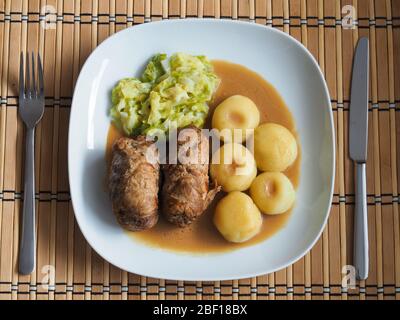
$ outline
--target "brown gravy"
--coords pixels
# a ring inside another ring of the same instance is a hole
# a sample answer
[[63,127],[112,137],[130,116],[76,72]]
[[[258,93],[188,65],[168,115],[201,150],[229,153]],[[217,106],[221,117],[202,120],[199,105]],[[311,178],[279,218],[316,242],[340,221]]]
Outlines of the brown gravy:
[[[219,233],[214,226],[212,220],[214,209],[217,203],[225,194],[220,193],[207,210],[194,224],[182,230],[170,224],[161,216],[156,226],[152,229],[140,232],[128,232],[133,238],[149,245],[169,250],[199,254],[232,250],[261,242],[283,228],[290,216],[290,212],[275,216],[263,215],[263,225],[259,234],[245,243],[237,244],[226,241]],[[294,120],[289,110],[277,91],[258,74],[242,66],[223,61],[213,61],[214,69],[221,80],[221,84],[210,106],[209,118],[206,126],[210,126],[210,119],[216,106],[230,96],[238,94],[246,96],[253,100],[260,110],[261,118],[261,123],[274,122],[283,125],[296,135]],[[297,188],[300,171],[300,153],[295,162],[285,173]],[[107,162],[110,161],[112,143],[122,134],[111,124],[107,139],[106,156]]]

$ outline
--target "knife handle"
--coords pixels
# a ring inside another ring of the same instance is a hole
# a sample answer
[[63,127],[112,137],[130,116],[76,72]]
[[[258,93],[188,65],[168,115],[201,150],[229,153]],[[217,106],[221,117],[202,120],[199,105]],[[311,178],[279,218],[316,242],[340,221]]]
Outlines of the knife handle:
[[368,252],[368,231],[367,208],[366,181],[366,163],[356,163],[356,184],[355,205],[354,228],[354,263],[356,270],[358,280],[365,280],[368,276],[369,261]]

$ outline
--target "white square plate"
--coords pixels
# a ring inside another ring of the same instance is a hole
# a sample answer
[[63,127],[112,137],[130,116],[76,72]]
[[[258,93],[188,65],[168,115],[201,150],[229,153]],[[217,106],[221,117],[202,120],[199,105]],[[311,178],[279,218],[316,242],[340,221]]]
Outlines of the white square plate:
[[[179,280],[221,280],[251,277],[276,271],[293,263],[309,251],[319,237],[326,223],[331,204],[334,180],[335,152],[333,119],[328,90],[322,74],[315,60],[303,45],[283,32],[252,23],[205,19],[189,19],[157,22],[139,25],[119,32],[105,40],[90,56],[83,67],[75,88],[70,119],[69,136],[69,175],[71,195],[76,218],[82,232],[93,249],[106,260],[124,270],[146,276]],[[206,55],[211,59],[220,59],[243,65],[259,73],[278,90],[294,116],[302,151],[301,171],[296,205],[286,226],[274,235],[261,243],[233,251],[206,255],[183,254],[150,247],[129,237],[117,223],[111,209],[111,204],[104,183],[106,173],[105,150],[109,123],[110,93],[113,87],[121,78],[139,75],[145,64],[152,55],[161,52],[169,54],[180,52]]]

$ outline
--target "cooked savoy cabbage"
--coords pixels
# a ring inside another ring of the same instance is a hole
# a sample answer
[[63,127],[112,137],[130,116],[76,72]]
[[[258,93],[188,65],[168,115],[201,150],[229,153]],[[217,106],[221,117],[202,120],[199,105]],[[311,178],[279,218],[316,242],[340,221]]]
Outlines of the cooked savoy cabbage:
[[171,129],[179,128],[192,124],[198,127],[203,126],[208,113],[208,103],[211,99],[219,84],[219,79],[213,71],[212,63],[204,56],[194,56],[182,53],[176,53],[168,58],[166,54],[158,54],[152,57],[140,78],[128,78],[120,80],[112,91],[112,106],[110,114],[114,123],[128,135],[146,134],[154,135],[160,132],[166,133]]

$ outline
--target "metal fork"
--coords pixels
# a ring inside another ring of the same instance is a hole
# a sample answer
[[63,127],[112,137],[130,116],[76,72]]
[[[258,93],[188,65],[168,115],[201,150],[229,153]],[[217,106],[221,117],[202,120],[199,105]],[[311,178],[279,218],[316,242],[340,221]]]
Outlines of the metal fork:
[[35,176],[34,153],[34,143],[35,127],[42,118],[44,110],[44,94],[43,73],[41,61],[39,53],[37,57],[38,87],[36,83],[35,64],[35,58],[33,52],[31,56],[31,73],[30,75],[29,53],[26,54],[26,73],[24,79],[24,56],[21,51],[20,60],[19,91],[19,114],[26,127],[26,134],[25,171],[24,194],[23,208],[22,229],[19,258],[19,272],[22,274],[29,274],[34,270],[36,253],[35,236]]

